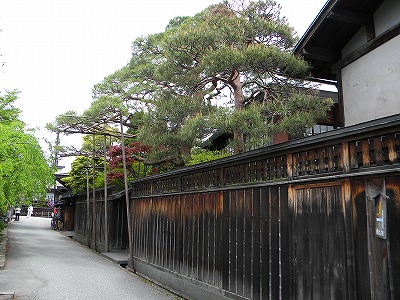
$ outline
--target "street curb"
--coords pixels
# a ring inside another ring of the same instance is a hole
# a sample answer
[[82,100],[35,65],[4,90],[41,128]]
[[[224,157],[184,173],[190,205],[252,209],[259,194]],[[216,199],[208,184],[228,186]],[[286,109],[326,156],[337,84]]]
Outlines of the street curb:
[[6,258],[6,251],[8,236],[7,237],[8,231],[6,227],[1,233],[0,231],[0,270],[4,270],[5,266]]
[[17,299],[15,293],[0,293],[0,300],[12,300]]

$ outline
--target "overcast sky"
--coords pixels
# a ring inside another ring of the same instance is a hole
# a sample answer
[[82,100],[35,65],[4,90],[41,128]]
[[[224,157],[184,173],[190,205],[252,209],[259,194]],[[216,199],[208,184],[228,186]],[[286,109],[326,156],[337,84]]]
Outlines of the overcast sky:
[[[0,91],[18,89],[21,93],[17,105],[23,112],[22,119],[31,127],[43,128],[45,124],[54,120],[56,116],[72,109],[80,113],[91,106],[91,88],[108,75],[125,65],[130,60],[130,44],[139,36],[163,31],[169,20],[176,16],[193,15],[211,4],[221,2],[216,0],[191,1],[187,0],[147,0],[143,1],[127,0],[0,0],[0,62],[6,63],[0,69]],[[280,0],[283,15],[287,17],[290,25],[295,28],[299,36],[303,34],[327,0]],[[68,143],[68,139],[64,139],[64,144]]]

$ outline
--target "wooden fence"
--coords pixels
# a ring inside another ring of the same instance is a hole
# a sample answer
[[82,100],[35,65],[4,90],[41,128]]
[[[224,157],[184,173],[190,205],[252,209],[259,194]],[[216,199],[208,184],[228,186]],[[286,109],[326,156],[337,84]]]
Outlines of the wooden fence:
[[[135,181],[132,185],[128,216],[132,227],[129,266],[137,272],[192,299],[400,299],[400,251],[400,137],[400,115],[390,117],[278,145],[271,146],[215,161]],[[85,209],[81,203],[81,217],[76,217],[77,230],[85,237]],[[103,237],[100,216],[97,236]],[[115,232],[108,232],[110,239]],[[103,215],[100,208],[95,211]]]
[[93,205],[93,193],[89,193],[89,207],[86,194],[81,194],[74,197],[75,202],[75,216],[74,239],[89,246],[94,249],[100,252],[104,252],[107,250],[120,250],[128,248],[128,242],[127,221],[126,206],[124,193],[113,193],[112,189],[109,188],[107,200],[107,219],[105,216],[105,211],[104,190],[97,190],[95,194],[95,205]]

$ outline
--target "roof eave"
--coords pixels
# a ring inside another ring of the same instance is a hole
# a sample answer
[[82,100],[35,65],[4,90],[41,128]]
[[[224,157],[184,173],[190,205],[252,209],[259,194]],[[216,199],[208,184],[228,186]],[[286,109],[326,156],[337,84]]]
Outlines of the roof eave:
[[304,47],[312,37],[317,29],[319,28],[321,24],[328,16],[339,0],[328,0],[323,7],[311,24],[301,38],[297,43],[294,48],[293,52],[296,54],[302,54]]

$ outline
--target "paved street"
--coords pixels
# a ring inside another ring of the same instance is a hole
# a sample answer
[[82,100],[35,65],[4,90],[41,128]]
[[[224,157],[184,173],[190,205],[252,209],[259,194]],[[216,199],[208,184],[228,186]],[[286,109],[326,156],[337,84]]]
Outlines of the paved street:
[[97,253],[61,234],[50,229],[50,219],[21,217],[20,222],[13,222],[8,229],[9,244],[10,248],[5,269],[0,271],[0,293],[9,292],[15,292],[17,299],[151,299],[173,299],[177,297],[158,287],[153,285],[104,258]]

